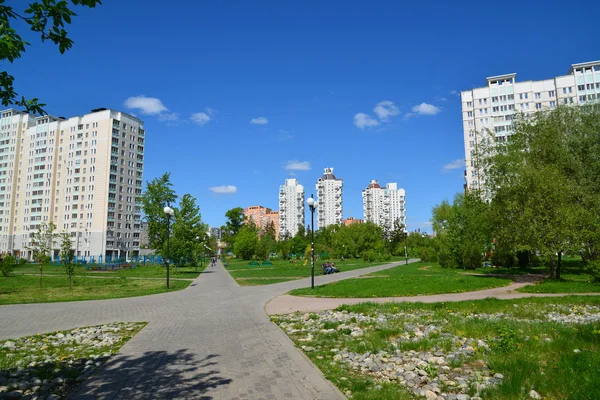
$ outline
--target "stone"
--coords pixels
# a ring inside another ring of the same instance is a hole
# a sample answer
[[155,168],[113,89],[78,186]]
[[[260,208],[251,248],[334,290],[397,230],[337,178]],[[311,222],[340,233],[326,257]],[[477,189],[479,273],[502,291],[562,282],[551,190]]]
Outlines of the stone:
[[499,379],[504,379],[504,375],[500,373],[496,373],[495,375],[494,373],[494,378]]
[[539,393],[534,390],[532,390],[529,392],[529,396],[531,399],[540,400],[542,399],[542,397]]
[[18,391],[12,391],[4,393],[3,398],[3,399],[8,400],[17,400],[21,398],[22,396],[22,392]]
[[310,315],[309,313],[305,313],[303,316],[303,320],[306,321],[308,321],[310,319]]
[[582,352],[578,349],[574,349],[573,352],[575,353],[579,353]]
[[53,394],[49,395],[46,399],[47,400],[60,400],[61,398],[61,397],[55,394]]
[[470,396],[465,394],[459,394],[456,396],[456,400],[470,400]]
[[342,360],[342,356],[339,354],[337,354],[333,356],[333,361],[340,362]]
[[12,350],[16,348],[16,344],[14,342],[10,341],[6,341],[2,347],[8,349],[8,350]]
[[438,397],[437,394],[430,390],[428,390],[425,392],[425,396],[427,400],[437,400]]
[[372,364],[374,365],[371,365],[369,369],[371,372],[375,372],[380,371],[381,368],[376,364]]

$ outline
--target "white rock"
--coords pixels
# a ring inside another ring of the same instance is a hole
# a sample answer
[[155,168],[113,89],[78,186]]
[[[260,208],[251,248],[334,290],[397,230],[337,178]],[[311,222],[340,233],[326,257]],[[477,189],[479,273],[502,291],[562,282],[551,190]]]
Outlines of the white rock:
[[529,393],[529,397],[532,399],[541,400],[542,398],[542,397],[539,393],[534,390],[531,390]]
[[437,400],[438,397],[437,394],[430,390],[428,390],[425,392],[425,396],[427,400]]

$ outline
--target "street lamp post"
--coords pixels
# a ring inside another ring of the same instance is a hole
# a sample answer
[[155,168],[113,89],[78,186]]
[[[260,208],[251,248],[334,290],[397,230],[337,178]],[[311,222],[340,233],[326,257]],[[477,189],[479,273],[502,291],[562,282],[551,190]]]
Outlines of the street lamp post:
[[310,198],[306,201],[311,211],[311,267],[311,289],[314,289],[314,213],[317,203],[314,199],[312,193]]
[[171,288],[170,287],[169,278],[169,272],[170,268],[169,266],[170,248],[170,220],[173,215],[174,215],[174,211],[171,207],[168,206],[164,207],[164,213],[165,213],[167,217],[167,246],[166,263],[167,267],[166,282],[167,289]]
[[409,264],[408,263],[408,255],[407,251],[408,241],[408,232],[406,232],[405,239],[405,265]]

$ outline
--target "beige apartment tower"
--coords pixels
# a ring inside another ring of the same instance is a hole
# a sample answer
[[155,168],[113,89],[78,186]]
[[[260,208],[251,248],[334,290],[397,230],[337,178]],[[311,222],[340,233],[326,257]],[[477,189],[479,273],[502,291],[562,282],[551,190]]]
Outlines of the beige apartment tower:
[[[137,255],[140,247],[141,207],[136,199],[141,195],[144,160],[145,133],[142,121],[128,114],[100,107],[82,116],[68,118],[49,116],[34,117],[13,109],[2,111],[0,117],[0,252],[13,254],[22,257],[31,257],[29,247],[31,234],[37,230],[40,224],[54,222],[58,232],[68,231],[72,237],[75,254],[86,259],[129,258]],[[58,256],[60,244],[57,240],[53,245],[52,257]]]

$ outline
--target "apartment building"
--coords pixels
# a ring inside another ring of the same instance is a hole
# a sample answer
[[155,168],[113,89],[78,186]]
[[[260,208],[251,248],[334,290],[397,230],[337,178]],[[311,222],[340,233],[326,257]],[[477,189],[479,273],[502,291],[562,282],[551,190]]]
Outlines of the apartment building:
[[219,241],[220,241],[222,237],[222,233],[221,228],[217,227],[211,227],[209,231],[209,235],[212,237],[214,237]]
[[316,184],[317,196],[317,212],[318,216],[317,221],[317,225],[318,229],[323,228],[334,224],[338,225],[342,223],[343,219],[342,214],[343,209],[342,204],[342,194],[343,180],[336,177],[333,173],[334,168],[325,168],[323,176],[319,178]]
[[244,209],[243,213],[246,220],[252,220],[259,229],[259,231],[264,232],[272,222],[275,230],[275,239],[279,239],[280,223],[280,215],[279,211],[274,211],[269,208],[266,208],[262,206],[251,206]]
[[[73,248],[77,257],[130,257],[138,254],[140,246],[141,207],[135,200],[142,193],[145,135],[142,121],[131,115],[99,107],[85,115],[68,118],[49,116],[34,117],[13,109],[2,111],[0,117],[0,194],[1,224],[0,251],[30,257],[31,234],[43,223],[54,223],[58,232],[67,231],[73,238]],[[53,243],[53,255],[58,255],[60,243]]]
[[365,222],[372,222],[379,226],[386,232],[391,232],[395,227],[396,222],[403,226],[406,232],[406,225],[405,190],[397,187],[397,183],[390,183],[386,184],[385,189],[381,187],[377,180],[371,180],[370,184],[362,192],[364,218]]
[[297,179],[286,179],[285,184],[280,186],[279,195],[279,237],[284,238],[291,238],[297,234],[299,225],[304,226],[305,220],[305,191],[303,186],[298,183]]
[[465,171],[465,187],[471,189],[481,189],[483,178],[475,161],[478,149],[483,143],[504,142],[508,136],[514,133],[512,125],[515,113],[520,112],[527,114],[546,109],[552,109],[560,105],[577,105],[600,100],[600,61],[595,61],[576,64],[572,64],[566,75],[543,80],[516,82],[516,73],[488,77],[486,86],[461,92],[466,170]]
[[345,226],[349,226],[353,224],[362,224],[364,220],[360,219],[356,219],[352,217],[349,217],[345,219],[344,220],[343,222]]

